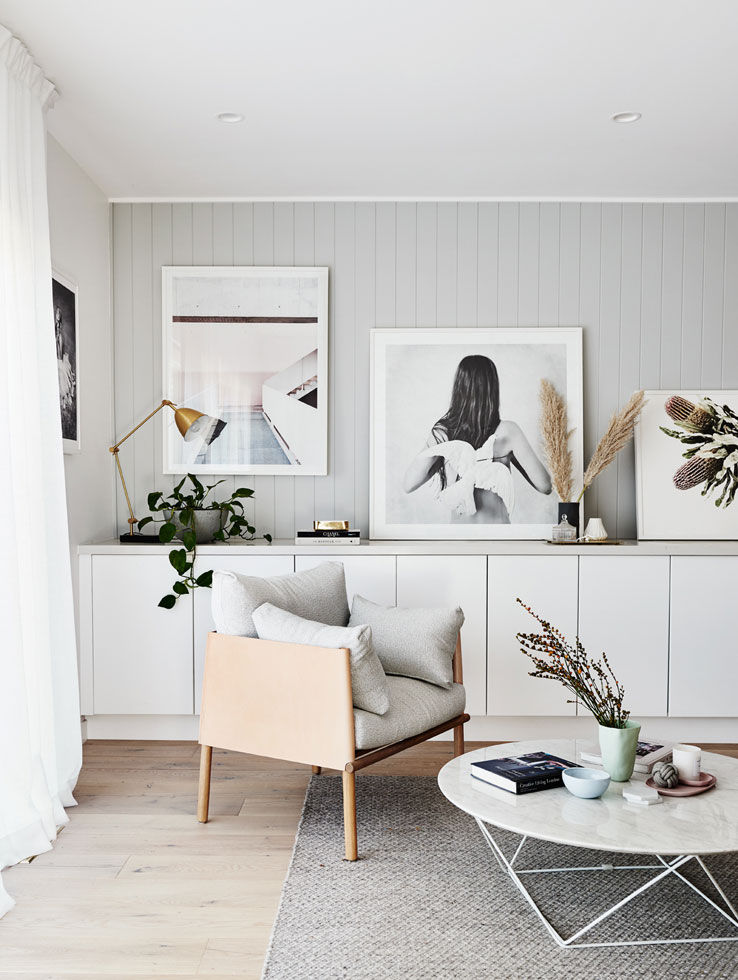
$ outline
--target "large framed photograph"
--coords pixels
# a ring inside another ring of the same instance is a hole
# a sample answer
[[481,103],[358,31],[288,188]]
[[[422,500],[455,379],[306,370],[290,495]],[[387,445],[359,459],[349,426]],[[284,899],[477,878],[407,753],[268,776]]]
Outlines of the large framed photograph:
[[635,433],[638,537],[642,539],[738,540],[738,390],[646,390],[646,400]]
[[163,397],[200,414],[183,438],[169,412],[163,424],[164,472],[173,474],[196,473],[219,474],[324,475],[327,471],[328,268],[258,267],[164,267],[163,272]]
[[539,393],[542,378],[550,381],[567,402],[575,485],[582,477],[582,355],[581,328],[414,328],[372,330],[372,401],[371,536],[376,538],[439,539],[538,539],[550,537],[552,526],[557,523],[557,501],[541,450]]
[[58,376],[59,393],[63,448],[64,453],[71,454],[81,452],[79,397],[77,284],[58,272],[52,271],[52,293]]

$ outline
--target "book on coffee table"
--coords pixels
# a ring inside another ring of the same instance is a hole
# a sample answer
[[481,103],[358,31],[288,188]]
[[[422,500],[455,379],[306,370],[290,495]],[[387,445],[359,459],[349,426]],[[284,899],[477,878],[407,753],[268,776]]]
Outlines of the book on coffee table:
[[562,773],[564,769],[578,767],[573,763],[545,752],[535,752],[517,756],[486,760],[471,763],[472,776],[496,787],[518,795],[563,785]]
[[[637,745],[635,766],[634,771],[641,774],[650,774],[656,762],[670,760],[672,753],[673,743],[659,741],[653,742],[639,741]],[[602,757],[598,746],[592,745],[583,748],[579,753],[579,757],[582,762],[602,767]]]

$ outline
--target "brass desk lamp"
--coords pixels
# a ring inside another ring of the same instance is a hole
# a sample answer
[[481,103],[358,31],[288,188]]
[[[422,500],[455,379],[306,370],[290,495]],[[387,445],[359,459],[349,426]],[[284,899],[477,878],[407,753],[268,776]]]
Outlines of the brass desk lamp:
[[129,513],[129,533],[120,535],[120,541],[124,543],[150,543],[154,538],[150,535],[133,532],[138,520],[134,515],[119,458],[120,446],[165,406],[173,409],[176,426],[184,440],[189,442],[199,437],[207,447],[221,434],[226,425],[224,421],[189,408],[176,406],[173,402],[165,399],[126,435],[108,450],[113,454],[125,497]]

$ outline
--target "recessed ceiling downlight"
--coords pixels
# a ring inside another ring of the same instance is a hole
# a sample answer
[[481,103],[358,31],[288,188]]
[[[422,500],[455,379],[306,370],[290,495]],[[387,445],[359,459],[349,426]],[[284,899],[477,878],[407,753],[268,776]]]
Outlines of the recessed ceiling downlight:
[[244,118],[243,114],[232,112],[220,112],[216,117],[218,121],[225,123],[234,124],[242,122]]
[[625,112],[619,112],[611,116],[611,120],[616,123],[623,124],[636,122],[641,119],[642,115],[640,112],[627,111]]

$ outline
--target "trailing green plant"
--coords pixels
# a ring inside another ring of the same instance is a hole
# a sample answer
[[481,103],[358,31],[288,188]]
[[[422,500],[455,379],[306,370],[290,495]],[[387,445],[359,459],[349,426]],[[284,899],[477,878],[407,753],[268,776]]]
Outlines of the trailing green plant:
[[[152,514],[137,522],[139,530],[152,523],[162,524],[158,532],[158,540],[165,544],[171,543],[180,531],[182,547],[174,548],[169,552],[169,561],[178,576],[172,587],[173,591],[162,598],[157,605],[166,609],[173,608],[178,598],[188,594],[197,588],[210,588],[212,584],[212,568],[196,575],[194,571],[197,554],[196,515],[202,511],[216,511],[220,512],[219,529],[214,535],[214,540],[224,541],[236,537],[253,540],[257,531],[244,512],[243,500],[254,496],[254,491],[248,488],[238,488],[224,501],[208,497],[214,489],[226,481],[222,480],[206,486],[193,474],[187,474],[166,497],[161,491],[152,491],[147,497],[148,507]],[[269,533],[262,536],[269,544],[273,539]],[[183,490],[188,479],[190,486]],[[152,516],[161,513],[162,517]]]
[[603,651],[601,660],[590,659],[577,635],[574,646],[568,642],[561,632],[539,616],[518,597],[517,602],[541,625],[542,633],[533,634],[517,633],[516,637],[521,646],[521,652],[531,660],[535,669],[529,672],[532,677],[556,680],[575,696],[566,703],[580,702],[593,714],[599,725],[610,728],[625,728],[630,714],[623,706],[625,690],[613,673],[606,655]]

